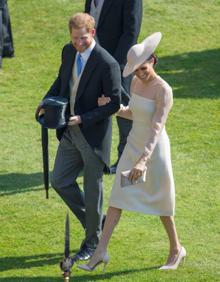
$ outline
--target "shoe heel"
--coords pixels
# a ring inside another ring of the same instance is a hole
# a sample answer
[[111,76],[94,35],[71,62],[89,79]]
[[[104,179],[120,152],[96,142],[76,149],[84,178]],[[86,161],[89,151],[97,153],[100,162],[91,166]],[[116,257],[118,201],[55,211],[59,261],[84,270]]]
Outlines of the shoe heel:
[[176,262],[171,265],[165,265],[159,268],[161,270],[176,270],[180,264],[184,264],[186,256],[186,251],[184,247],[182,245],[182,247],[177,258]]
[[106,253],[103,258],[102,256],[93,266],[89,266],[89,264],[85,265],[78,265],[78,268],[82,269],[86,271],[92,271],[96,269],[96,267],[102,264],[103,264],[103,272],[104,272],[109,261],[109,257]]

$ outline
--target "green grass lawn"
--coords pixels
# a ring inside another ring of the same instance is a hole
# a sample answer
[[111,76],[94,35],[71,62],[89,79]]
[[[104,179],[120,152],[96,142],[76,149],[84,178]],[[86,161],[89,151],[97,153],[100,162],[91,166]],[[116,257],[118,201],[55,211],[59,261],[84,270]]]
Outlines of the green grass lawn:
[[[159,62],[157,69],[158,73],[167,80],[174,90],[174,106],[167,125],[172,147],[172,157],[176,188],[176,223],[180,238],[187,251],[187,258],[184,266],[173,272],[161,272],[156,268],[165,262],[168,250],[167,238],[158,218],[135,213],[124,212],[120,223],[113,235],[109,250],[111,259],[105,274],[99,268],[93,273],[85,273],[73,267],[71,281],[133,281],[188,281],[192,282],[203,281],[220,281],[220,225],[219,221],[220,207],[220,89],[220,35],[219,30],[220,0],[182,0],[178,1],[168,0],[144,1],[143,22],[139,41],[152,32],[161,31],[164,35],[158,50]],[[60,62],[61,47],[69,40],[67,25],[69,17],[74,12],[83,10],[83,0],[8,0],[15,44],[15,59],[3,59],[3,68],[0,72],[0,123],[1,127],[0,148],[0,281],[9,282],[49,282],[62,281],[59,263],[63,256],[64,230],[66,207],[54,191],[50,188],[50,198],[46,201],[43,186],[40,129],[34,118],[35,108],[55,78]],[[71,252],[77,250],[83,238],[83,230],[75,218],[71,216]],[[52,170],[57,144],[54,132],[50,130],[50,166]],[[105,211],[113,180],[113,176],[105,176]],[[112,153],[112,162],[116,161],[117,130],[114,122],[114,135]]]

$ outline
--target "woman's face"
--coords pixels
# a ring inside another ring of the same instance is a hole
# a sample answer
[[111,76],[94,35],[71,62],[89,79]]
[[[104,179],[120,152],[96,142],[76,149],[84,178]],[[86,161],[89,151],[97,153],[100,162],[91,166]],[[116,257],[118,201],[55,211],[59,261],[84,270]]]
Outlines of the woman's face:
[[155,74],[153,67],[153,62],[152,60],[144,62],[140,67],[139,67],[135,70],[135,74],[140,80],[147,81],[151,79]]

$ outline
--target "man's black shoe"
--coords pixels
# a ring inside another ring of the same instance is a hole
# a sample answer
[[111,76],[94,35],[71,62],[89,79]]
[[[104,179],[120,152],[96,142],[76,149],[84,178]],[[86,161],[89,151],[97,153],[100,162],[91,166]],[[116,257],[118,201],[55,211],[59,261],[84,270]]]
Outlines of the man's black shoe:
[[78,260],[87,260],[91,258],[94,253],[95,249],[94,248],[90,248],[85,246],[83,247],[75,254],[73,258],[74,262]]
[[[86,246],[85,245],[85,241],[83,241],[81,245],[81,247],[79,251],[74,255],[72,259],[74,263],[75,262],[79,260],[87,260],[91,258],[94,253],[95,249],[94,248],[90,248]],[[103,213],[101,225],[102,230],[103,230],[106,218],[106,215],[104,214]]]

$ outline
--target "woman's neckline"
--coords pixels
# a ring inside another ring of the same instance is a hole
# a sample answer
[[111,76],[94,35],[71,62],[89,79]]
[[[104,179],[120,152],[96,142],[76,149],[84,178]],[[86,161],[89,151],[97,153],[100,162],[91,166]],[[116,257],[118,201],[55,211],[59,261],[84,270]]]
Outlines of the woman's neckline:
[[133,92],[132,93],[134,96],[138,96],[139,97],[147,100],[152,102],[156,102],[155,101],[154,99],[150,99],[146,97],[140,95]]
[[[138,94],[134,92],[132,92],[134,95],[145,99],[152,102],[155,102],[155,99],[151,99]],[[147,85],[150,85],[156,81],[158,81],[159,78],[160,80],[160,76],[156,74],[156,76],[154,77],[155,78],[148,82],[150,83]]]

